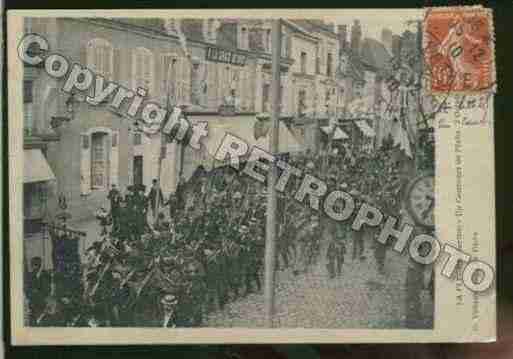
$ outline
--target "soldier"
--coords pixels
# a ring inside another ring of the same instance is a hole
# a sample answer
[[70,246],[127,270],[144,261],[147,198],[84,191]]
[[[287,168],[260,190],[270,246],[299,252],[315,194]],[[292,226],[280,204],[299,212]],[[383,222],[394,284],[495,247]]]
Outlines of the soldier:
[[329,278],[331,279],[335,278],[336,274],[335,269],[335,261],[337,256],[338,258],[337,250],[338,252],[337,242],[335,238],[331,238],[328,245],[327,250],[327,265],[326,265],[328,273]]
[[344,263],[344,260],[346,252],[346,244],[348,234],[346,228],[346,224],[342,223],[338,225],[336,236],[337,249],[336,250],[336,270],[337,276],[341,276],[342,272],[342,267]]
[[164,204],[163,196],[162,191],[158,183],[157,179],[153,179],[152,182],[152,186],[148,194],[147,199],[151,208],[152,216],[155,221],[156,217],[157,213],[156,212],[157,196],[158,194],[159,202],[159,206],[163,206]]
[[48,271],[43,269],[41,257],[33,257],[31,260],[31,272],[28,273],[26,294],[29,301],[29,305],[31,316],[30,324],[34,325],[36,321],[46,308],[46,300],[51,291],[51,277]]
[[126,309],[128,304],[131,293],[131,289],[128,285],[128,281],[133,273],[133,271],[127,274],[126,278],[123,278],[123,274],[119,269],[115,269],[112,273],[112,277],[113,279],[111,297],[110,299],[112,311],[112,326],[130,326],[129,314]]
[[179,326],[177,309],[178,307],[178,300],[177,296],[173,293],[164,293],[161,297],[158,305],[155,312],[153,320],[151,321],[151,325],[155,327],[174,328]]
[[119,218],[119,210],[121,198],[121,194],[117,188],[116,184],[112,184],[112,188],[109,192],[109,193],[107,197],[109,199],[110,203],[110,208],[112,220],[113,224],[112,231],[117,231],[119,224],[118,220]]
[[[366,259],[364,255],[363,256],[364,250],[363,230],[361,229],[358,231],[352,231],[353,243],[353,253],[352,258],[354,262],[358,258],[361,262]],[[348,193],[353,196],[354,200],[361,203],[360,198],[360,192],[354,189]],[[358,205],[355,207],[359,207]]]
[[[385,273],[385,267],[384,269],[386,256],[387,247],[386,245],[375,241],[374,246],[374,254],[377,265],[377,270],[379,274],[384,275]],[[380,224],[380,228],[383,228],[384,224],[382,224],[384,223]]]
[[35,323],[36,326],[49,327],[54,327],[65,326],[65,319],[58,300],[54,297],[48,297],[45,302],[46,303],[44,311],[40,314]]
[[183,318],[182,323],[187,327],[200,327],[203,321],[205,297],[206,297],[205,292],[204,271],[201,264],[197,260],[192,260],[186,264],[184,276],[185,283],[185,287],[183,291],[183,298],[181,306],[180,304],[179,316]]

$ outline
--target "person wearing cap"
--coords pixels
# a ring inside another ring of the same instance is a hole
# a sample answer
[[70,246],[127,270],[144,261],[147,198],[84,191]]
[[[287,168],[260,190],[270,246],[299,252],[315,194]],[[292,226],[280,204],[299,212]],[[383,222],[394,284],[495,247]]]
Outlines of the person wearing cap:
[[[204,279],[204,271],[200,262],[191,258],[185,267],[183,277],[185,283],[181,297],[183,298],[182,304],[179,307],[179,316],[182,318],[181,323],[186,327],[199,327],[202,325],[204,313],[204,305],[206,297],[206,287]],[[197,253],[193,253],[194,256]]]
[[49,272],[43,269],[42,261],[42,257],[33,257],[30,262],[31,266],[31,271],[28,273],[26,282],[26,295],[29,302],[30,314],[31,314],[30,321],[33,326],[36,321],[44,310],[46,305],[45,301],[50,294],[51,288],[51,278]]
[[178,297],[173,293],[164,293],[160,298],[158,308],[157,308],[155,317],[152,324],[156,327],[170,328],[174,328],[178,325],[177,315]]

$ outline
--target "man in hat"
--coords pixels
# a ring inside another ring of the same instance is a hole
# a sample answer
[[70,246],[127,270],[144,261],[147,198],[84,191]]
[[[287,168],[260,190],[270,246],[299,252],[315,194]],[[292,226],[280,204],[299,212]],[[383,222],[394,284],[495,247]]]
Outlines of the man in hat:
[[26,282],[26,293],[29,305],[31,316],[30,324],[34,325],[36,321],[45,309],[47,297],[50,295],[51,289],[51,276],[47,271],[43,269],[41,257],[33,257],[31,260],[31,270],[28,274]]
[[158,183],[157,179],[153,179],[152,182],[152,186],[148,194],[147,198],[151,207],[152,216],[155,221],[156,217],[156,213],[157,207],[156,208],[157,200],[157,195],[158,197],[159,206],[163,206],[164,205],[163,194],[161,189]]
[[161,295],[157,309],[155,313],[155,316],[151,323],[154,327],[173,328],[177,327],[178,323],[177,306],[178,308],[178,300],[177,296],[173,293],[168,292]]
[[117,231],[119,224],[119,208],[121,199],[121,194],[117,188],[116,184],[112,184],[112,187],[108,194],[107,198],[109,199],[110,203],[110,208],[112,219],[112,225],[113,223],[112,231]]
[[134,223],[133,230],[134,235],[138,238],[143,234],[146,228],[147,222],[146,216],[147,204],[146,198],[144,194],[146,187],[141,184],[134,187],[135,191],[133,198]]

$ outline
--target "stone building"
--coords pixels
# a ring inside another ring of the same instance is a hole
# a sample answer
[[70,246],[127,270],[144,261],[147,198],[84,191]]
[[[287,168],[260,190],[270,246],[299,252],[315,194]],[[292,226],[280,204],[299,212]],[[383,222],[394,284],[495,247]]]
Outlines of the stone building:
[[[167,106],[188,104],[186,115],[191,122],[207,121],[214,131],[219,124],[215,120],[221,116],[244,122],[247,137],[253,137],[256,114],[270,111],[271,51],[270,22],[257,20],[203,19],[67,18],[28,18],[25,25],[27,32],[37,33],[48,39],[51,51],[65,55],[68,59],[86,66],[109,81],[113,81],[129,89],[146,88],[145,99]],[[174,143],[162,145],[160,136],[146,137],[123,112],[112,108],[107,102],[92,106],[83,101],[87,94],[81,93],[67,94],[61,91],[63,81],[49,77],[42,68],[26,66],[24,78],[25,95],[25,129],[27,137],[26,145],[38,143],[53,175],[45,195],[46,210],[39,217],[54,216],[58,208],[58,197],[65,198],[67,209],[73,216],[72,222],[91,219],[98,208],[107,205],[106,196],[113,183],[123,190],[130,184],[150,185],[159,172],[159,157],[162,147],[166,148],[162,166],[163,177],[162,186],[166,194],[174,190],[179,175],[183,174],[185,166],[194,167],[205,154],[192,152]],[[284,26],[282,57],[282,114],[291,117],[297,107],[291,88],[292,58],[291,31]],[[294,143],[289,130],[283,134]],[[29,189],[27,193],[37,193]]]
[[387,49],[391,44],[393,36],[389,30],[384,29],[382,35],[382,42],[371,38],[362,38],[362,31],[360,22],[356,19],[351,27],[350,39],[348,42],[348,25],[338,25],[338,32],[340,47],[340,64],[338,76],[343,85],[343,109],[342,114],[339,118],[341,125],[351,136],[352,147],[364,147],[367,151],[380,146],[387,131],[387,119],[384,114],[390,94],[388,92],[387,79],[390,74],[390,70],[392,55]]

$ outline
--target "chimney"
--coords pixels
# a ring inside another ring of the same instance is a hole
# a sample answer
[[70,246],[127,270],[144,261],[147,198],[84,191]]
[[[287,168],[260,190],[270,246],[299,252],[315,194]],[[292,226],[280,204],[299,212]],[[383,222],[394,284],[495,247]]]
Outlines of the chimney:
[[393,34],[391,30],[386,28],[385,27],[382,31],[381,36],[381,41],[389,53],[392,53],[392,40]]
[[351,29],[351,49],[353,53],[358,54],[359,54],[360,50],[361,41],[362,33],[360,22],[359,20],[354,20],[354,23]]
[[337,27],[338,31],[338,35],[339,45],[341,51],[347,49],[347,25],[338,25]]
[[398,57],[400,56],[401,48],[401,37],[398,35],[393,35],[392,40],[392,54],[394,57]]

